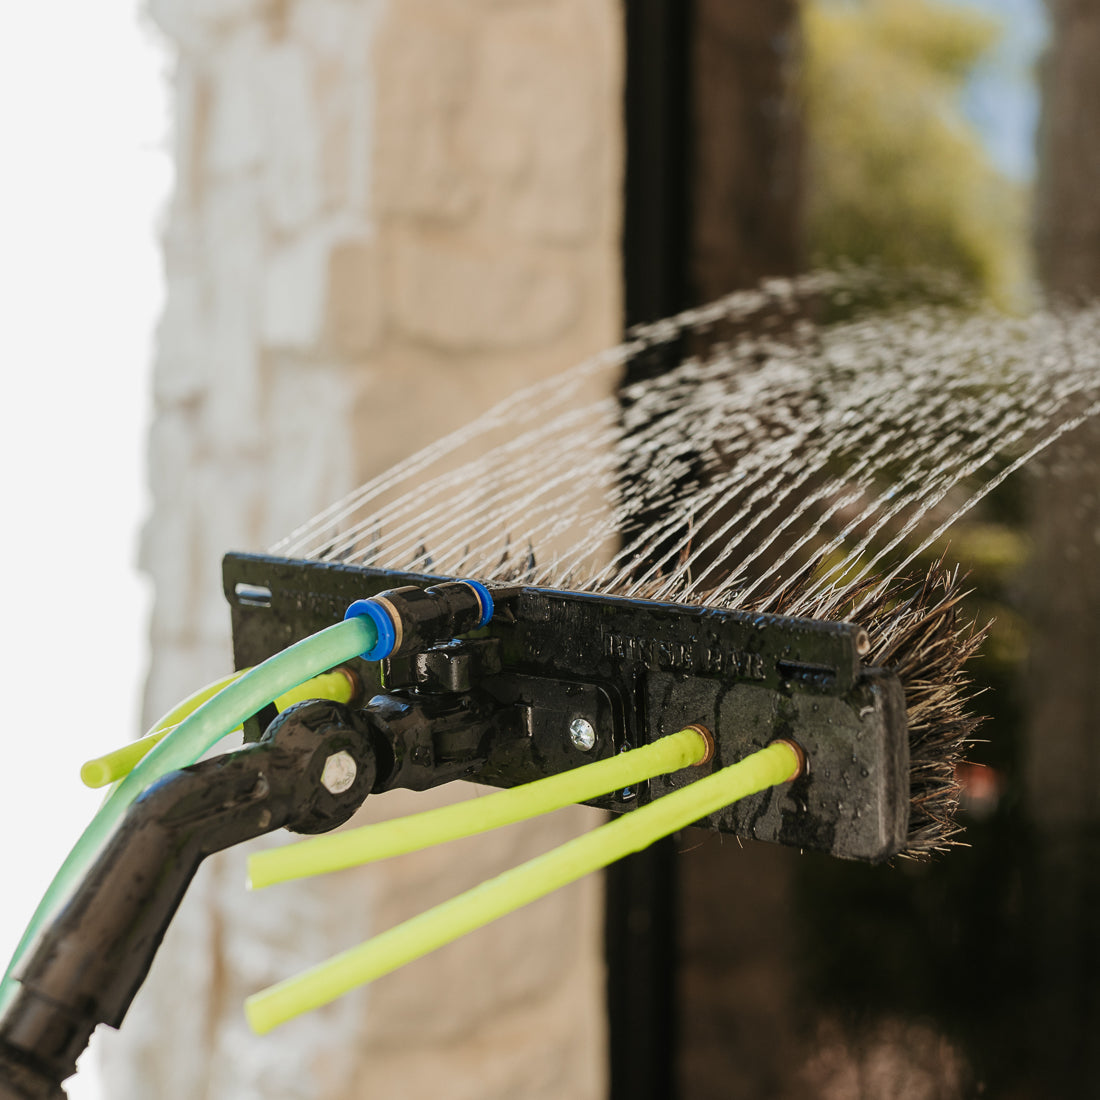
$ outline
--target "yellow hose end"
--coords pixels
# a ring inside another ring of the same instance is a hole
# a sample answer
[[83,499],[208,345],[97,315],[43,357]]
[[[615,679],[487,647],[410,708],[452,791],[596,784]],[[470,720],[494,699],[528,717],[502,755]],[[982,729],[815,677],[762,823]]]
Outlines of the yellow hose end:
[[131,772],[152,748],[164,738],[168,730],[160,730],[87,762],[81,768],[81,777],[85,785],[94,788],[104,787],[122,778]]
[[787,739],[779,739],[772,742],[770,746],[782,746],[790,753],[790,771],[786,778],[779,782],[789,782],[799,777],[806,769],[806,756],[804,750],[794,741]]
[[102,757],[85,762],[80,768],[80,777],[85,786],[92,789],[98,789],[108,785],[112,780],[111,770]]
[[252,1032],[257,1035],[263,1035],[268,1033],[276,1027],[280,1022],[270,1010],[268,1001],[259,994],[255,994],[246,998],[244,1004],[244,1010],[246,1019]]

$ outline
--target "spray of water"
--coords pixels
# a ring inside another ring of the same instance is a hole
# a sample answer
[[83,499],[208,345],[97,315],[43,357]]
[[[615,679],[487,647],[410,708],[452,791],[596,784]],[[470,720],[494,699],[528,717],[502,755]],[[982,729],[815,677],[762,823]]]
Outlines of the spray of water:
[[[956,520],[1010,473],[1083,419],[1100,411],[1100,312],[1096,308],[1042,312],[1014,319],[974,305],[898,303],[873,274],[828,273],[775,282],[634,331],[628,341],[559,377],[516,394],[478,420],[360,488],[279,543],[273,551],[286,556],[548,585],[666,600],[823,616],[860,613]],[[643,362],[661,368],[649,379],[621,387],[626,369]]]

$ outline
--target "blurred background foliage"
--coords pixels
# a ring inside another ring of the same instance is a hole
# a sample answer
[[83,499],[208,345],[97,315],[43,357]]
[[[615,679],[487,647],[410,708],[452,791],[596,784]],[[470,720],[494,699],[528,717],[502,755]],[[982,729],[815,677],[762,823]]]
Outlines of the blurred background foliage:
[[931,0],[807,0],[803,10],[804,46],[803,91],[807,146],[806,235],[811,264],[830,267],[843,260],[903,270],[925,267],[949,271],[1005,309],[1022,309],[1029,303],[1029,187],[996,169],[977,128],[963,113],[962,98],[967,79],[1003,34],[1000,21],[980,12]]
[[[964,782],[961,810],[966,846],[947,859],[906,867],[886,881],[867,868],[805,860],[799,865],[796,888],[811,917],[802,923],[804,963],[817,999],[866,1020],[880,1014],[932,1019],[965,1050],[971,1079],[960,1086],[964,1092],[1027,1096],[1035,1059],[1029,1043],[1005,1043],[1005,1034],[1026,1035],[1038,988],[1027,884],[1033,842],[1025,791],[1027,665],[1034,638],[1026,613],[1026,576],[1033,553],[1026,475],[1011,478],[950,533],[947,559],[964,563],[973,592],[962,613],[993,626],[971,670],[978,711],[988,716],[959,779]],[[900,272],[928,269],[952,273],[973,297],[1017,313],[1035,305],[1031,183],[998,169],[982,133],[963,110],[967,84],[1009,27],[1003,19],[943,0],[804,0],[801,86],[806,130],[806,250],[812,267],[849,262]],[[870,948],[887,925],[894,929],[889,946]],[[936,546],[922,563],[926,568],[944,548]]]

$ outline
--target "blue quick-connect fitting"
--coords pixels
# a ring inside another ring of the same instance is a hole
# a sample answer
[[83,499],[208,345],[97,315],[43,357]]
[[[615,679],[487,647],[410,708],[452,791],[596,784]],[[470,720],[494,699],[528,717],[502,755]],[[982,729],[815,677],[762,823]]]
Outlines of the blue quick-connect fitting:
[[486,586],[477,581],[467,579],[463,582],[475,591],[481,605],[482,615],[477,625],[479,629],[485,626],[491,621],[494,611],[494,603],[490,592]]
[[395,625],[387,611],[378,603],[371,599],[362,599],[354,602],[349,606],[344,616],[345,620],[359,616],[366,616],[374,622],[378,636],[375,646],[359,655],[365,660],[379,661],[389,656],[396,646],[397,636]]
[[377,628],[378,641],[362,658],[373,661],[418,652],[487,625],[493,615],[494,602],[487,588],[478,581],[446,581],[424,589],[413,585],[378,593],[372,598],[355,601],[345,613],[345,619],[363,615],[368,616]]

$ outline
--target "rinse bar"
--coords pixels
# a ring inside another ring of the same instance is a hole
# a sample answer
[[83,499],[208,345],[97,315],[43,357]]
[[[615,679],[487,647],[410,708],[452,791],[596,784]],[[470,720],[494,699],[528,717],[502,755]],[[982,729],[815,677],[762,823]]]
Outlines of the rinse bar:
[[[755,795],[699,823],[728,832],[863,860],[887,859],[903,846],[908,828],[909,762],[904,695],[894,675],[862,664],[867,638],[858,626],[512,585],[492,588],[497,612],[488,626],[463,639],[380,664],[350,662],[364,686],[363,698],[393,727],[395,739],[408,746],[397,785],[424,788],[459,777],[500,787],[512,787],[647,743],[695,722],[706,726],[714,736],[715,754],[709,765],[664,777],[594,803],[621,813],[734,761],[780,737],[796,740],[810,761],[806,774],[784,788]],[[400,586],[426,587],[451,578],[231,553],[224,560],[224,590],[231,605],[235,664],[246,668],[339,619],[351,602]],[[245,734],[258,739],[266,715]]]

